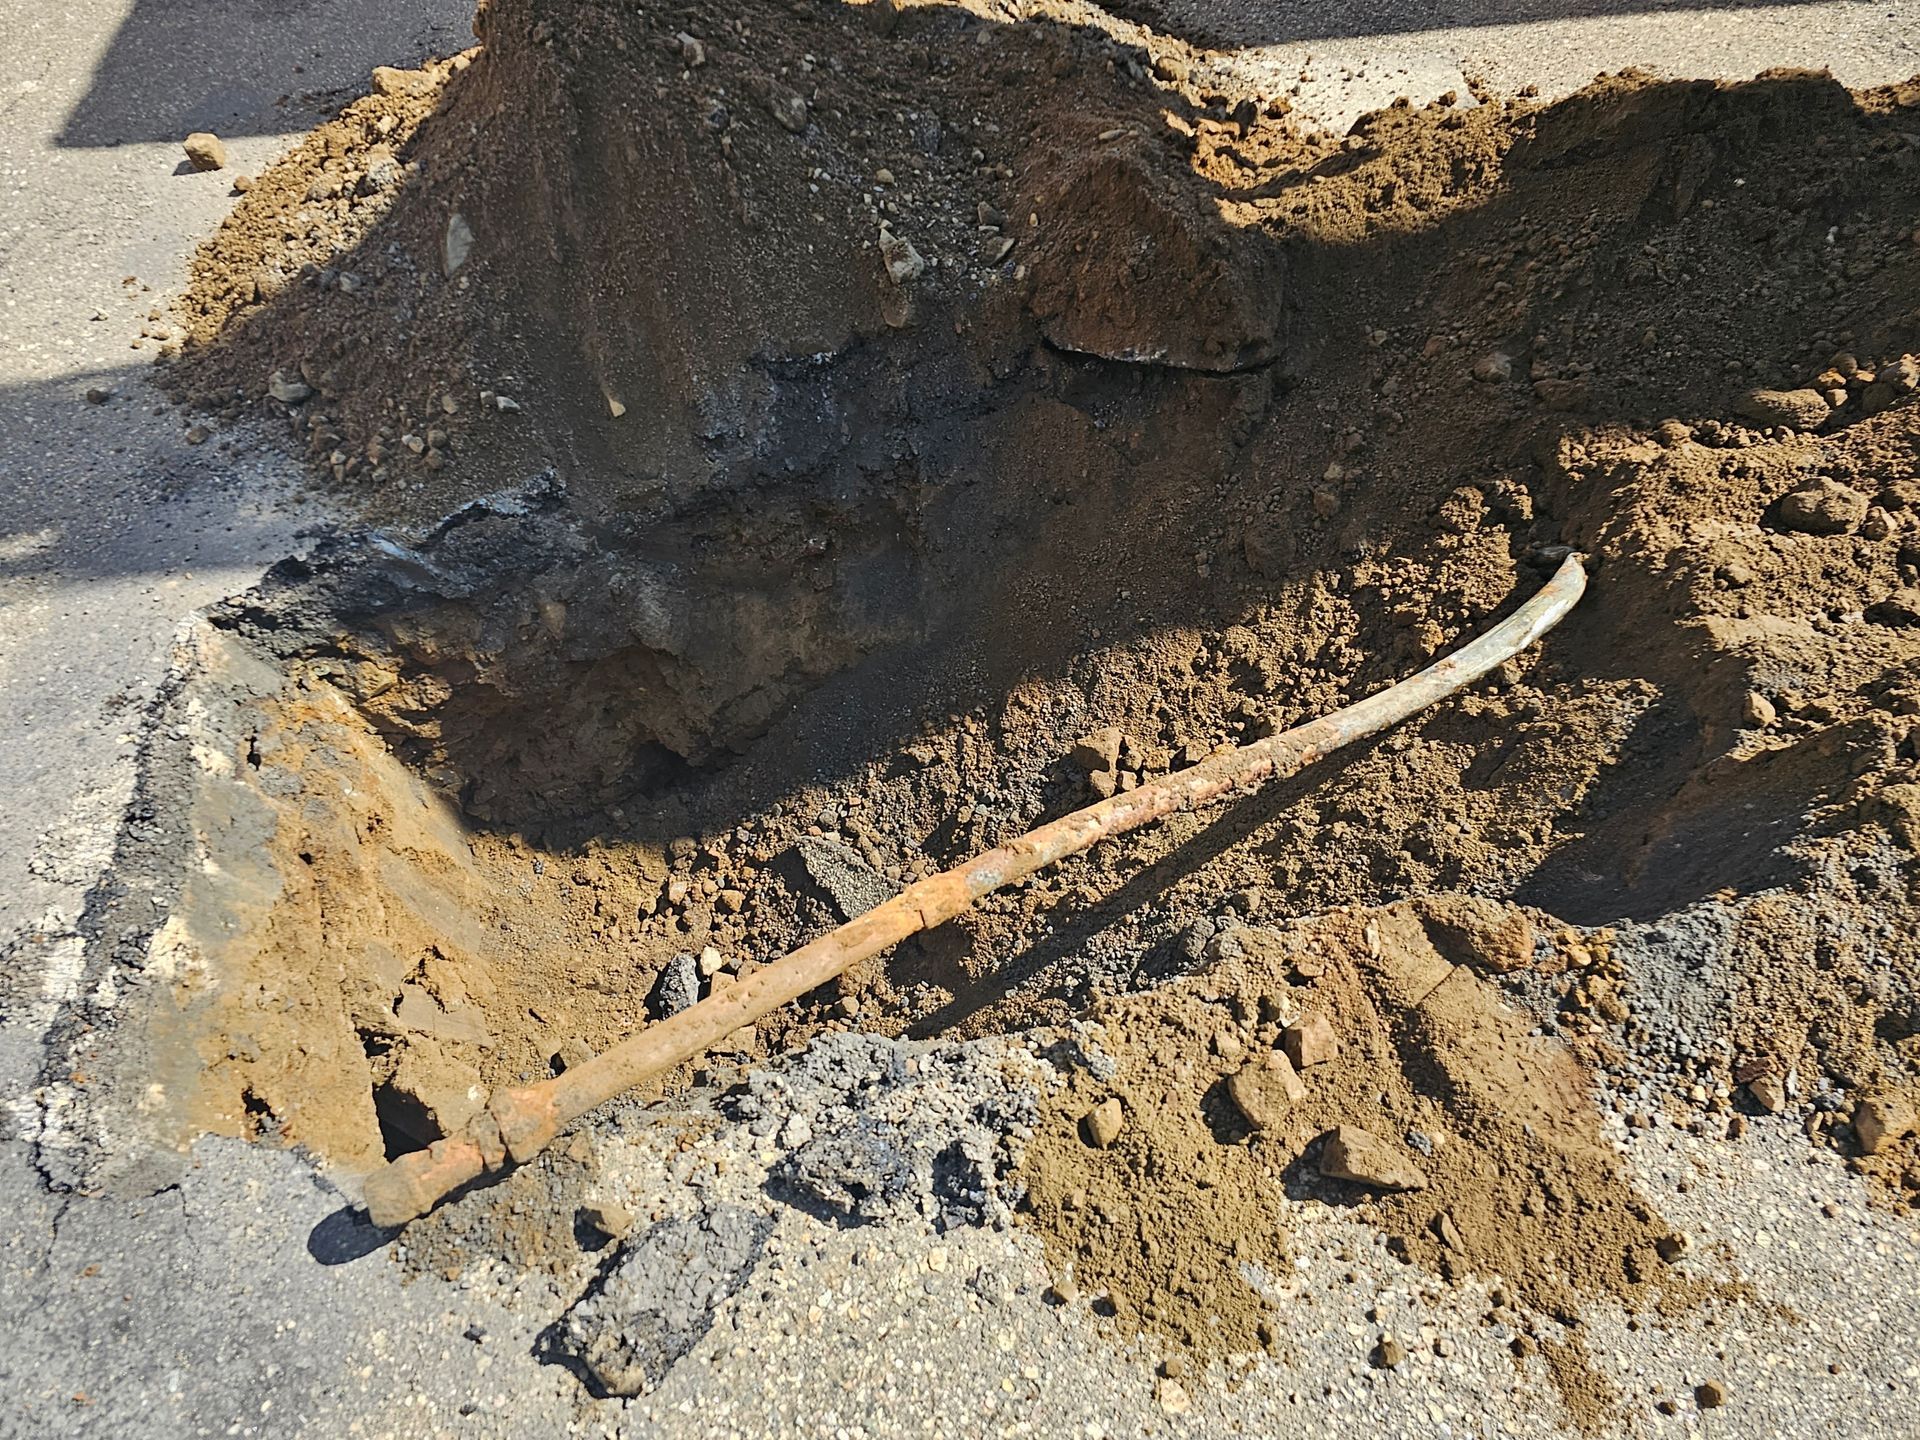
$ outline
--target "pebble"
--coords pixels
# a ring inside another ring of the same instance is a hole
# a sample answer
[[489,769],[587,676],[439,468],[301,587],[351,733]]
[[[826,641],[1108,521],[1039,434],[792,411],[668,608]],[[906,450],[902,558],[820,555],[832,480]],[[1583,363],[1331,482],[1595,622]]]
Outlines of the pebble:
[[96,386],[91,386],[85,392],[85,398],[88,403],[98,405],[103,405],[113,398],[115,392],[107,388]]
[[662,971],[649,997],[649,1005],[655,1019],[665,1019],[695,1004],[699,997],[700,971],[695,957],[690,952],[680,952],[672,957]]
[[1708,1380],[1696,1387],[1696,1402],[1701,1409],[1712,1409],[1724,1405],[1726,1398],[1726,1391],[1722,1381]]
[[1396,1368],[1406,1360],[1406,1353],[1401,1343],[1391,1334],[1380,1336],[1377,1347],[1378,1362],[1384,1368]]
[[1082,1119],[1082,1128],[1088,1142],[1098,1149],[1108,1149],[1125,1129],[1125,1116],[1120,1100],[1116,1097],[1110,1097],[1091,1109]]
[[808,103],[803,97],[793,91],[777,90],[768,99],[768,108],[778,124],[791,133],[798,134],[804,132],[808,123]]
[[726,957],[717,947],[707,946],[701,951],[698,961],[700,973],[704,976],[711,977],[726,967]]
[[474,233],[469,224],[460,213],[455,212],[449,215],[443,238],[443,261],[445,273],[450,277],[462,267],[470,255],[474,242]]
[[196,132],[187,136],[183,143],[183,150],[187,160],[194,170],[203,172],[223,169],[226,163],[226,154],[223,142],[215,134],[208,132]]
[[267,394],[275,400],[290,405],[298,404],[311,397],[313,392],[310,386],[296,375],[290,375],[283,370],[274,372],[268,381]]
[[909,241],[886,228],[882,228],[879,237],[879,248],[889,278],[895,286],[904,285],[920,277],[927,267],[925,259]]

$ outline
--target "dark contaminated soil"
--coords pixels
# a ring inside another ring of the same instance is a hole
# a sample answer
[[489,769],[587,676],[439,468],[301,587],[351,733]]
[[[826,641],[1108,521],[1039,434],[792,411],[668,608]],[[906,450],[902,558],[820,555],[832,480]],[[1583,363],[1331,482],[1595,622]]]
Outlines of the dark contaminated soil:
[[[1017,23],[959,5],[499,3],[467,56],[391,76],[256,181],[197,260],[170,382],[201,409],[281,415],[331,486],[390,530],[320,549],[217,618],[245,651],[272,659],[250,744],[275,884],[224,919],[182,984],[200,1125],[281,1136],[358,1169],[459,1126],[492,1085],[564,1066],[659,1012],[662,975],[707,991],[919,877],[1087,801],[1375,690],[1483,628],[1572,546],[1592,559],[1590,598],[1538,653],[1354,754],[1219,816],[1183,815],[1002,896],[731,1042],[743,1064],[838,1027],[954,1037],[1098,1020],[1100,1062],[1074,1067],[1029,1152],[1025,1219],[1122,1320],[1208,1351],[1257,1347],[1271,1316],[1241,1267],[1280,1263],[1285,1198],[1303,1187],[1362,1207],[1437,1275],[1499,1273],[1528,1307],[1565,1318],[1591,1293],[1683,1304],[1666,1270],[1682,1244],[1622,1176],[1594,1109],[1736,1135],[1743,1110],[1796,1108],[1896,1205],[1920,1201],[1911,1101],[1920,1041],[1914,890],[1920,819],[1920,85],[1852,95],[1824,75],[1774,73],[1737,86],[1613,76],[1556,105],[1468,97],[1367,115],[1344,137],[1309,132],[1217,59],[1074,5],[1034,5]],[[1229,1086],[1313,1011],[1338,1042],[1256,1126]],[[1366,1131],[1419,1186],[1337,1178],[1340,1127]],[[1089,1142],[1088,1114],[1115,1097],[1127,1124],[1109,1147]],[[1107,728],[1109,756],[1090,774],[1068,752]]]

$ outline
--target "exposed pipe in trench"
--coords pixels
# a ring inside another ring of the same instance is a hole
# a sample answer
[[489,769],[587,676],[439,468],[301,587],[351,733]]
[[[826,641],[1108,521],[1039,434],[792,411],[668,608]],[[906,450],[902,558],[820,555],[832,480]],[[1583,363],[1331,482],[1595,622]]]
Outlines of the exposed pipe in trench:
[[531,1160],[568,1124],[619,1094],[703,1052],[728,1035],[903,940],[963,913],[979,899],[1103,840],[1182,811],[1295,774],[1343,746],[1376,733],[1459,691],[1536,642],[1564,617],[1584,592],[1587,577],[1579,555],[1568,555],[1552,578],[1507,619],[1458,650],[1407,679],[1341,710],[1138,786],[1062,817],[947,871],[916,882],[889,900],[734,985],[631,1035],[600,1055],[540,1084],[498,1090],[465,1132],[393,1161],[368,1176],[363,1189],[368,1216],[377,1227],[396,1227],[424,1214],[456,1189],[492,1171]]

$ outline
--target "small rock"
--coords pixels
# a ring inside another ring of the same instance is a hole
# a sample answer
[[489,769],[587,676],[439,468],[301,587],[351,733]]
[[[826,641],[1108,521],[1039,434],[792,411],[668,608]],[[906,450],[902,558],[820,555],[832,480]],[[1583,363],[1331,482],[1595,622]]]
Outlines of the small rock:
[[700,971],[695,957],[690,952],[680,952],[672,957],[662,971],[649,996],[649,1007],[655,1019],[663,1020],[693,1005],[699,999]]
[[699,970],[702,976],[711,977],[726,967],[726,957],[716,946],[703,947],[698,959]]
[[85,398],[88,403],[96,405],[104,405],[114,397],[114,391],[105,387],[91,386],[85,392]]
[[1749,691],[1746,696],[1743,706],[1743,721],[1748,728],[1763,729],[1773,725],[1777,718],[1776,708],[1766,696],[1756,691]]
[[268,382],[267,393],[274,400],[290,405],[302,403],[313,395],[312,388],[296,375],[290,375],[285,370],[274,371]]
[[1156,1383],[1156,1398],[1162,1410],[1169,1415],[1187,1414],[1191,1407],[1191,1400],[1188,1392],[1180,1382],[1171,1378],[1161,1378]]
[[1378,1342],[1376,1353],[1378,1364],[1384,1368],[1395,1368],[1404,1362],[1406,1355],[1404,1348],[1396,1338],[1390,1335],[1383,1335]]
[[1853,1125],[1863,1153],[1872,1156],[1913,1133],[1920,1124],[1913,1103],[1905,1097],[1883,1093],[1869,1097],[1860,1104],[1853,1117]]
[[1227,1081],[1228,1096],[1249,1125],[1256,1131],[1273,1131],[1282,1124],[1289,1109],[1306,1095],[1306,1088],[1288,1057],[1281,1052],[1271,1052],[1266,1056],[1245,1066]]
[[732,887],[720,890],[716,898],[722,911],[731,914],[738,914],[743,908],[747,897],[744,891]]
[[1726,1390],[1722,1382],[1710,1380],[1697,1385],[1695,1393],[1696,1402],[1701,1409],[1709,1409],[1721,1407],[1726,1401]]
[[1110,1097],[1094,1107],[1082,1117],[1081,1124],[1086,1140],[1096,1148],[1107,1149],[1117,1140],[1126,1125],[1123,1108],[1117,1097]]
[[1545,378],[1533,382],[1533,391],[1536,398],[1546,409],[1560,411],[1573,411],[1585,408],[1589,400],[1589,388],[1586,381],[1554,378]]
[[1814,430],[1829,417],[1832,409],[1825,397],[1812,387],[1785,391],[1758,389],[1750,392],[1738,402],[1737,411],[1742,417],[1762,425],[1779,426],[1802,431]]
[[624,1238],[633,1229],[634,1219],[627,1207],[616,1202],[607,1201],[583,1206],[579,1217],[597,1231],[616,1241]]
[[1450,1211],[1440,1211],[1434,1218],[1431,1225],[1435,1235],[1447,1249],[1462,1253],[1466,1247]]
[[895,176],[889,168],[882,167],[876,171],[874,179],[877,184],[889,186],[895,184]]
[[376,94],[393,98],[423,98],[430,95],[436,90],[438,82],[432,73],[420,70],[410,70],[389,66],[375,66],[371,73],[372,86]]
[[926,270],[926,260],[909,241],[884,227],[879,234],[879,248],[889,278],[895,286],[904,285],[920,277]]
[[1068,753],[1068,760],[1088,775],[1117,770],[1124,735],[1118,726],[1110,726],[1081,737],[1075,742]]
[[471,252],[475,237],[469,224],[460,213],[456,212],[449,215],[443,238],[443,262],[445,273],[450,277],[463,266]]
[[1781,1114],[1787,1107],[1787,1097],[1782,1077],[1772,1074],[1757,1077],[1748,1083],[1747,1088],[1750,1097],[1761,1110],[1769,1114]]
[[196,132],[187,136],[182,146],[188,163],[197,171],[205,172],[223,169],[226,163],[226,154],[223,143],[216,135],[209,132]]
[[689,70],[699,68],[707,62],[706,47],[702,41],[688,32],[682,31],[677,34],[676,39],[683,62]]
[[1414,1191],[1426,1189],[1430,1181],[1423,1170],[1389,1143],[1358,1126],[1341,1125],[1325,1133],[1318,1167],[1322,1175],[1379,1189],[1402,1191]]
[[1476,360],[1472,366],[1471,372],[1474,379],[1483,383],[1494,384],[1504,383],[1511,378],[1513,367],[1512,357],[1501,351],[1493,351]]
[[799,134],[806,130],[808,123],[808,105],[806,100],[796,92],[777,88],[768,98],[768,108],[778,124],[791,133]]
[[1920,628],[1920,588],[1904,586],[1896,589],[1883,599],[1874,603],[1865,610],[1865,618],[1877,625],[1900,629]]
[[976,214],[978,223],[983,226],[997,229],[1005,227],[1008,216],[984,200],[977,204]]
[[1416,911],[1435,948],[1449,961],[1505,975],[1531,966],[1534,956],[1533,926],[1525,913],[1517,907],[1482,897],[1462,894],[1441,894],[1422,897],[1415,902]]
[[1057,1306],[1070,1305],[1079,1295],[1076,1283],[1069,1276],[1062,1276],[1050,1284],[1042,1294],[1047,1303]]
[[1338,1038],[1330,1020],[1322,1014],[1313,1013],[1284,1029],[1282,1040],[1286,1055],[1296,1070],[1303,1070],[1311,1066],[1332,1060],[1339,1052]]
[[255,178],[248,174],[242,173],[235,176],[232,182],[232,191],[237,194],[246,194],[255,186]]
[[1841,483],[1825,477],[1817,477],[1804,483],[1780,499],[1775,508],[1776,525],[1782,530],[1819,535],[1841,534],[1852,530],[1864,520],[1870,504],[1866,496]]

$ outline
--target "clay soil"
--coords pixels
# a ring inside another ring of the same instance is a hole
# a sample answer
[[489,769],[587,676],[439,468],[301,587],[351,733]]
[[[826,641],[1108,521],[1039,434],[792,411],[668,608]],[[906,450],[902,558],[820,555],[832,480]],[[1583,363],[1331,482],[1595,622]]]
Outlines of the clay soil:
[[[772,3],[637,7],[497,0],[467,55],[382,82],[253,183],[196,261],[169,383],[203,414],[279,416],[314,459],[313,479],[391,530],[387,571],[346,545],[235,605],[221,623],[277,666],[252,742],[278,882],[195,973],[196,1124],[279,1137],[358,1170],[458,1126],[492,1085],[562,1067],[654,1014],[672,957],[712,950],[700,986],[720,986],[898,886],[1084,802],[1379,688],[1485,627],[1572,547],[1591,557],[1591,595],[1541,650],[1373,744],[1222,815],[1184,815],[986,903],[666,1082],[710,1083],[832,1027],[960,1036],[1034,1029],[1058,1042],[1065,1081],[1029,1154],[1027,1222],[1120,1323],[1216,1355],[1273,1342],[1272,1306],[1249,1276],[1283,1263],[1289,1195],[1358,1206],[1439,1280],[1496,1274],[1529,1312],[1576,1320],[1585,1295],[1684,1305],[1677,1238],[1621,1172],[1602,1112],[1737,1135],[1741,1112],[1792,1104],[1896,1206],[1920,1202],[1911,1114],[1920,996],[1913,907],[1920,797],[1920,86],[1852,95],[1824,75],[1772,73],[1735,86],[1614,76],[1551,106],[1483,94],[1381,111],[1330,137],[1237,80],[1230,62],[1089,7]],[[1227,1086],[1308,1012],[1326,1017],[1340,1046],[1269,1127],[1254,1126]],[[1403,1190],[1327,1177],[1328,1134],[1363,1127],[1423,1179]],[[1718,958],[1678,978],[1612,936],[1663,921],[1711,929]],[[1128,1123],[1110,1147],[1089,1143],[1086,1115],[1116,1097]],[[1110,726],[1113,756],[1091,776],[1068,752]],[[1567,1360],[1569,1403],[1598,1412]]]

